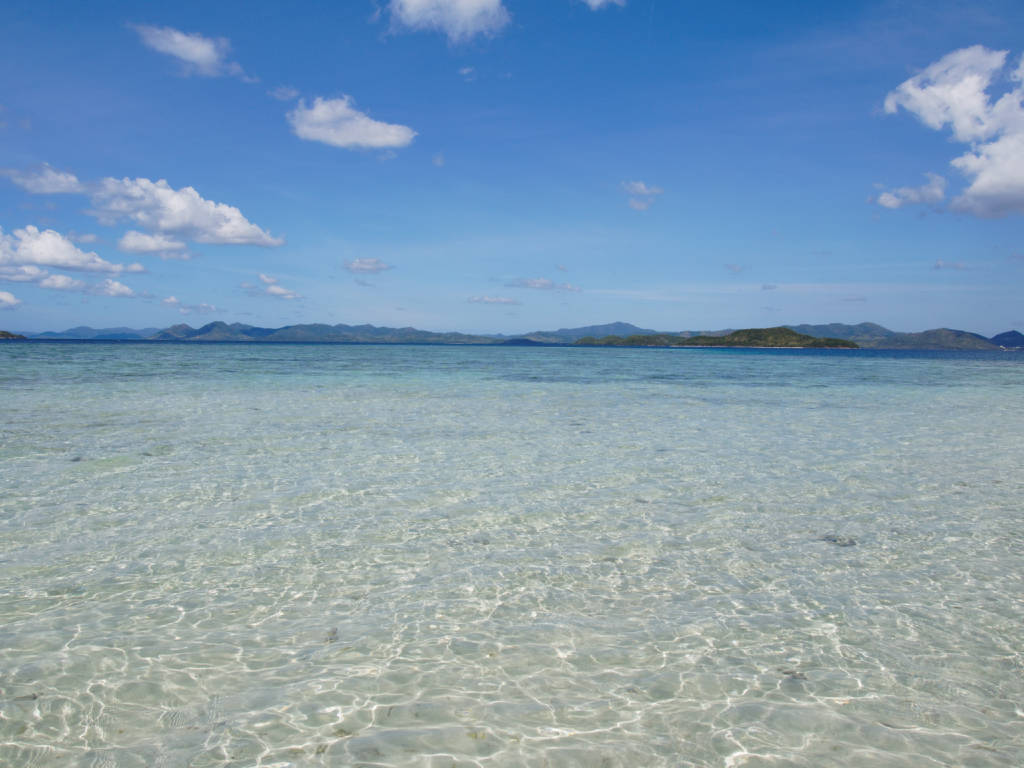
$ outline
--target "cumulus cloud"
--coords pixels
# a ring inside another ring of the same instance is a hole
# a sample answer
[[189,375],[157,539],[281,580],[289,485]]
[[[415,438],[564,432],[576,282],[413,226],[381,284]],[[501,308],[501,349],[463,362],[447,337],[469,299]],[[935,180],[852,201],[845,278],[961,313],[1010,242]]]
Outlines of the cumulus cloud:
[[902,187],[892,191],[884,192],[878,196],[877,203],[887,208],[896,209],[908,204],[915,204],[924,203],[933,205],[942,202],[945,196],[946,178],[933,173],[926,173],[927,183],[918,187]]
[[315,98],[311,107],[303,100],[286,116],[296,136],[306,140],[315,141],[342,148],[395,148],[408,146],[417,134],[410,127],[377,121],[354,108],[352,99],[348,96],[334,99]]
[[352,260],[345,260],[344,267],[347,271],[358,274],[373,274],[392,269],[393,265],[388,264],[377,258],[359,258]]
[[0,173],[7,176],[14,183],[33,194],[77,194],[85,191],[85,187],[73,173],[58,171],[45,164],[41,168],[30,171],[5,170]]
[[558,283],[546,278],[521,278],[505,283],[506,287],[522,288],[538,290],[551,290],[571,292],[578,292],[582,290],[579,287],[568,283]]
[[156,51],[176,58],[183,64],[185,73],[209,77],[229,75],[245,78],[245,74],[239,64],[228,60],[230,49],[230,42],[225,38],[209,38],[197,33],[185,33],[170,27],[161,27],[138,24],[132,26],[146,46]]
[[80,291],[86,289],[88,285],[84,282],[61,274],[51,274],[40,280],[38,284],[42,287],[55,290],[76,291]]
[[12,294],[5,291],[0,291],[0,309],[12,309],[21,304],[21,301]]
[[[186,249],[185,243],[168,236],[160,234],[151,235],[133,230],[127,230],[118,243],[118,249],[124,252],[133,253],[161,253],[180,252]],[[178,258],[183,256],[187,258],[187,254],[180,254]]]
[[494,296],[473,296],[468,299],[468,303],[476,303],[494,305],[519,305],[522,303],[518,300],[513,298]]
[[[98,182],[85,184],[72,174],[55,171],[47,165],[40,171],[7,171],[3,173],[32,193],[76,193],[89,195],[93,208],[88,212],[105,225],[112,226],[125,219],[155,234],[146,234],[135,231],[126,232],[119,244],[121,250],[134,253],[176,253],[185,251],[185,244],[176,238],[183,238],[209,244],[241,244],[265,246],[280,246],[285,240],[273,236],[245,218],[237,207],[204,199],[193,187],[173,188],[163,179],[155,181],[145,178],[105,178]],[[84,243],[96,241],[96,235],[81,235],[70,238]]]
[[663,190],[656,186],[650,186],[641,181],[629,181],[623,182],[622,187],[630,197],[628,202],[631,208],[635,210],[646,210],[653,204],[657,197],[663,194]]
[[274,237],[245,218],[237,207],[204,199],[190,186],[175,190],[163,179],[154,182],[145,178],[128,179],[105,178],[94,187],[91,195],[92,213],[103,224],[112,225],[124,218],[152,232],[182,237],[203,243],[218,244],[242,244],[264,246],[278,246],[283,244],[283,239]]
[[432,30],[444,32],[452,43],[462,42],[479,34],[493,35],[509,22],[510,17],[501,0],[391,0],[389,6],[393,26],[421,30]]
[[48,272],[33,265],[22,265],[18,266],[0,266],[0,281],[19,282],[38,282],[48,276]]
[[5,235],[0,229],[0,266],[27,266],[49,267],[75,271],[104,272],[113,273],[146,271],[140,264],[121,265],[106,261],[93,252],[82,251],[69,239],[54,230],[41,230],[32,225],[16,230],[10,235]]
[[[966,177],[968,185],[951,203],[953,209],[981,217],[997,217],[1024,211],[1024,59],[1008,74],[1009,90],[993,96],[989,91],[997,76],[1005,70],[1008,52],[991,50],[979,45],[952,52],[907,80],[887,95],[884,105],[885,111],[891,114],[903,109],[914,115],[925,125],[935,130],[949,129],[953,141],[967,145],[968,151],[950,161],[951,165]],[[904,189],[878,196],[878,204],[893,208],[911,202],[931,202],[906,198]]]
[[92,288],[92,292],[98,295],[102,295],[116,297],[131,297],[135,295],[133,290],[127,286],[115,280],[108,278],[101,284]]

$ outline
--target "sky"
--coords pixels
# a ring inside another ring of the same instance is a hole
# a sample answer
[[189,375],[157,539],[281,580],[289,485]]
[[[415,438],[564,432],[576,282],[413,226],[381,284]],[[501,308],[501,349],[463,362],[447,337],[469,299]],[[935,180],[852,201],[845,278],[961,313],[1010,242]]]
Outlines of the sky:
[[0,6],[0,329],[29,332],[87,326],[163,327],[220,320],[272,327],[307,322],[383,325],[441,331],[518,333],[619,321],[668,331],[872,321],[902,332],[949,326],[990,335],[1024,325],[1024,4],[1017,0],[845,2],[629,0],[347,0],[343,2],[7,2]]

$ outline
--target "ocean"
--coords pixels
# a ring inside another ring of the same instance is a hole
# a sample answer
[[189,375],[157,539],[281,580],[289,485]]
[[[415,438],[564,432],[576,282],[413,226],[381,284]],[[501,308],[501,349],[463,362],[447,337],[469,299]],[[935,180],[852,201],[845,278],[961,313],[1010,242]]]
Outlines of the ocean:
[[858,351],[229,344],[7,343],[0,353],[0,766],[275,766],[1010,766],[1024,763],[1024,353],[893,353]]

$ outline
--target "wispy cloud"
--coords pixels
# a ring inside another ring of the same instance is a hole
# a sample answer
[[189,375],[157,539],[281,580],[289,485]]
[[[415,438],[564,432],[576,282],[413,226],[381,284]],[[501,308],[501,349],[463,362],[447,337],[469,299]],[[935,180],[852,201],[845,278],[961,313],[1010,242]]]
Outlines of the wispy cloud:
[[592,10],[598,10],[605,7],[613,5],[620,6],[626,6],[626,0],[582,0]]
[[468,303],[475,303],[493,305],[519,305],[522,303],[519,300],[512,298],[496,296],[473,296],[468,299]]
[[649,185],[642,181],[628,181],[622,183],[622,187],[629,196],[628,204],[632,209],[640,211],[647,210],[664,191],[659,187]]
[[302,298],[298,293],[280,285],[278,278],[267,275],[263,273],[259,273],[258,278],[262,286],[244,282],[241,285],[249,295],[258,296],[265,295],[285,300],[293,300]]
[[377,258],[358,258],[353,260],[346,260],[344,263],[344,268],[351,273],[360,274],[374,274],[393,269],[393,265],[388,264]]
[[945,197],[946,179],[938,174],[926,173],[927,183],[918,187],[902,187],[895,190],[881,193],[877,198],[876,202],[881,206],[892,209],[897,209],[909,204],[917,204],[924,203],[934,205],[942,202]]
[[195,314],[210,314],[218,311],[216,306],[207,303],[189,304],[182,303],[174,296],[169,296],[160,302],[167,307],[178,309],[179,313],[184,315]]
[[346,149],[371,148],[398,148],[408,146],[417,135],[415,131],[404,125],[384,123],[373,119],[354,108],[352,99],[348,96],[333,99],[315,98],[311,106],[302,100],[286,117],[292,127],[294,134],[300,138]]
[[536,290],[549,290],[571,292],[579,292],[583,289],[579,287],[568,283],[557,283],[547,278],[519,278],[505,283],[506,287],[531,289]]
[[228,60],[231,47],[230,42],[225,38],[210,38],[197,33],[186,33],[171,27],[160,27],[141,24],[130,25],[138,34],[143,44],[155,51],[171,56],[182,63],[185,74],[209,77],[234,76],[249,80],[239,63]]
[[0,171],[0,175],[7,176],[14,183],[33,194],[77,194],[85,191],[85,187],[73,173],[58,171],[45,164],[40,168],[29,171],[21,171],[9,169]]
[[279,86],[268,91],[268,95],[277,100],[286,102],[295,100],[300,94],[298,90],[290,86]]

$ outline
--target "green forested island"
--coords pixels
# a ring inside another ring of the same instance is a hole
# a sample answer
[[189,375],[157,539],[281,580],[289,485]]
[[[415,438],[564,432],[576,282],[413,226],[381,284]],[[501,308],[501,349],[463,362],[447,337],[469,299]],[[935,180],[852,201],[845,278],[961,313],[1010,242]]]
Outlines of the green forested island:
[[22,335],[17,334],[6,331],[0,330],[0,339],[25,339],[26,337]]
[[856,349],[860,346],[852,341],[833,338],[819,338],[797,332],[785,327],[737,330],[722,336],[707,336],[703,335],[686,337],[673,334],[640,334],[625,336],[584,337],[575,342],[577,345],[592,346],[638,346],[661,347],[752,347],[795,348],[837,348]]

